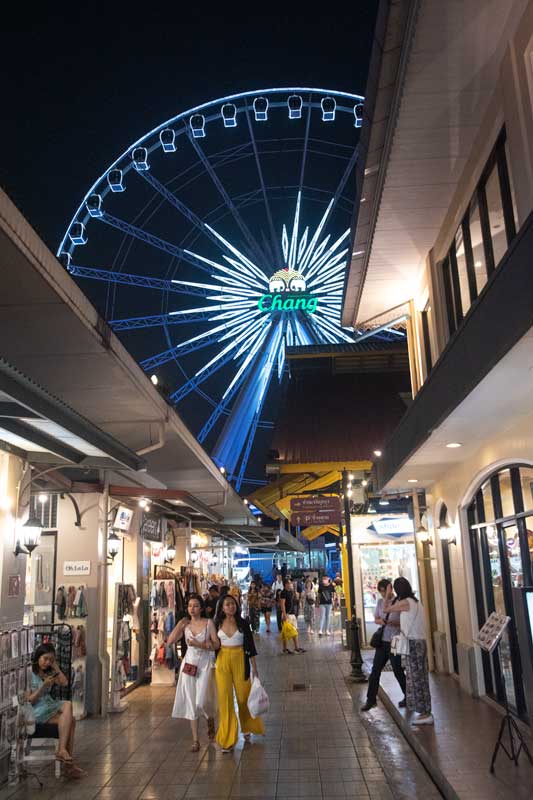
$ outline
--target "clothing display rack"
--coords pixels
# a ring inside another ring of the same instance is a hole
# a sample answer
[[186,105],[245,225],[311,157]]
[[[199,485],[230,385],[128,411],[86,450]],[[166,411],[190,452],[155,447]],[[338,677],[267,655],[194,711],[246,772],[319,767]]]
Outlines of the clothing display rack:
[[131,662],[133,629],[133,619],[138,598],[134,586],[131,584],[115,583],[115,610],[113,623],[111,684],[109,712],[123,712],[128,706],[127,701],[122,697],[129,682],[133,682],[132,666]]
[[33,626],[24,626],[21,621],[7,624],[3,624],[3,628],[0,632],[0,766],[9,758],[7,771],[0,770],[0,784],[7,779],[11,785],[16,784],[23,771],[25,727],[21,710],[25,700],[26,691],[31,691],[32,668],[31,659],[35,646],[35,632]]
[[185,614],[185,599],[183,589],[174,571],[170,567],[156,566],[154,570],[154,577],[151,581],[150,590],[150,617],[151,651],[150,656],[152,671],[152,685],[174,685],[176,678],[176,668],[179,664],[175,645],[168,645],[166,640],[178,621]]
[[68,673],[64,673],[69,679],[73,709],[75,720],[82,720],[86,715],[86,658],[87,654],[86,639],[86,618],[88,617],[87,588],[84,584],[77,586],[58,586],[55,597],[55,617],[72,627],[72,645],[71,662]]

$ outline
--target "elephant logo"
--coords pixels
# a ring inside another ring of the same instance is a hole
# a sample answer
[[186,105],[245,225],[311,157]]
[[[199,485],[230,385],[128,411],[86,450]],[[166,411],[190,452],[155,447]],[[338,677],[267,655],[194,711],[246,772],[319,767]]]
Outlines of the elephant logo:
[[273,274],[269,281],[269,290],[271,294],[275,294],[285,292],[297,293],[306,291],[306,281],[302,274],[295,270],[287,267]]

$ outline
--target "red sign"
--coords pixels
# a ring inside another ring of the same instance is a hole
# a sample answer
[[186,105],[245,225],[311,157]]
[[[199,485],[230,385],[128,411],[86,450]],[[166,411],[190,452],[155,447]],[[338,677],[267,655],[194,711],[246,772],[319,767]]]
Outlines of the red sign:
[[307,497],[295,497],[290,499],[290,505],[291,511],[295,512],[300,511],[312,513],[323,511],[335,511],[340,514],[340,505],[338,496],[309,496]]
[[290,522],[292,526],[304,527],[308,526],[339,525],[341,521],[340,513],[339,509],[335,510],[326,509],[325,511],[313,512],[302,511],[291,514]]

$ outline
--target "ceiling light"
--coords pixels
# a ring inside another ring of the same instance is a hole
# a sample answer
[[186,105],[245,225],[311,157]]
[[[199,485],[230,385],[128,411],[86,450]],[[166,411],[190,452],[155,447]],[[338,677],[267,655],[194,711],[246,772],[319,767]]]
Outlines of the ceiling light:
[[361,483],[362,486],[365,487],[368,485],[368,481],[365,479],[363,479]]
[[42,493],[38,495],[38,499],[39,503],[43,504],[47,502],[48,500],[48,495],[43,493]]
[[387,506],[391,504],[390,503],[388,499],[384,497],[379,500],[379,505],[383,506]]
[[371,507],[368,508],[368,513],[371,514],[376,514],[377,512],[375,508],[371,506]]
[[138,502],[139,507],[142,509],[146,509],[149,505],[149,501],[145,498],[140,498]]
[[373,452],[376,457],[381,457],[382,453],[382,451],[380,450],[374,450]]
[[452,442],[447,444],[446,443],[446,447],[452,449],[462,447],[462,443],[456,442]]
[[224,466],[220,466],[219,469],[222,475],[224,475],[226,472],[226,470]]
[[417,479],[411,478],[413,479],[408,479],[408,483],[418,483],[418,479]]
[[158,378],[156,374],[152,374],[150,378],[151,381],[154,386],[157,386],[158,384]]
[[348,478],[350,482],[354,481],[355,476],[351,473],[350,473],[348,477]]
[[243,503],[246,505],[250,504],[249,503],[248,499],[246,498],[244,498]]
[[261,516],[257,516],[257,520],[260,524],[262,520]]
[[477,268],[483,267],[482,266],[482,262],[478,260],[474,262],[474,266]]
[[351,498],[353,494],[353,492],[351,488],[348,488],[347,492],[346,493],[347,498]]

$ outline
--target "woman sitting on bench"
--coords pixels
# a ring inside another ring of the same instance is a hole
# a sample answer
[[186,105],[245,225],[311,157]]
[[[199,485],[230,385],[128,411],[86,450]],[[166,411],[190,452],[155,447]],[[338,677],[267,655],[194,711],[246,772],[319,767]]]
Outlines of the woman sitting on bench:
[[53,686],[66,687],[69,681],[61,671],[57,663],[55,649],[51,644],[42,644],[36,648],[32,661],[32,690],[28,698],[33,707],[35,718],[37,724],[57,724],[59,740],[56,759],[64,763],[67,776],[73,778],[80,778],[87,773],[75,765],[72,757],[75,731],[72,702],[54,699],[50,693]]

